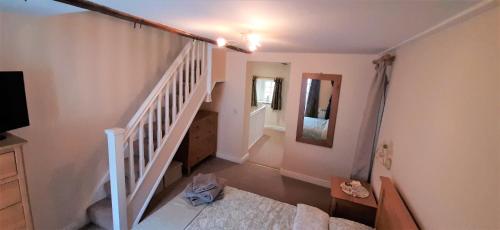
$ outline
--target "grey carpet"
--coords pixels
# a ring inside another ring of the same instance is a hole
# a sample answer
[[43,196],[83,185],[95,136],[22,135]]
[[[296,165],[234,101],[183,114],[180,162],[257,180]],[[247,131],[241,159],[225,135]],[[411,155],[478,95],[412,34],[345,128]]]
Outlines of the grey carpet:
[[195,168],[190,177],[184,177],[180,180],[158,194],[154,196],[146,212],[145,218],[150,213],[160,208],[167,202],[183,190],[191,180],[192,177],[198,173],[214,173],[219,177],[227,179],[227,185],[280,201],[294,205],[302,203],[314,206],[328,212],[330,201],[330,193],[329,189],[293,179],[281,176],[278,170],[272,168],[250,163],[238,164],[217,158],[213,157],[202,162],[199,166]]

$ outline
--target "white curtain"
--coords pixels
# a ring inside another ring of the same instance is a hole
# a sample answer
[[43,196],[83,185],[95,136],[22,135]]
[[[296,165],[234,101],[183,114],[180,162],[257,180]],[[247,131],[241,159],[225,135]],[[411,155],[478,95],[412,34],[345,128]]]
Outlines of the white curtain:
[[382,119],[387,89],[389,82],[389,76],[394,56],[385,56],[374,62],[375,64],[376,74],[369,90],[367,105],[364,111],[363,119],[359,134],[358,139],[353,166],[351,173],[351,179],[369,182],[378,136],[379,130]]

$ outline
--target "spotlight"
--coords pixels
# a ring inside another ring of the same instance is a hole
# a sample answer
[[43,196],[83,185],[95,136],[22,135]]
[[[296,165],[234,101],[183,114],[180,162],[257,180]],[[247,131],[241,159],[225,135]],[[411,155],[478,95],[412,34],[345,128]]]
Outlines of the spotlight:
[[248,45],[248,49],[252,52],[256,51],[257,47],[257,45],[253,43],[249,43]]
[[220,47],[221,47],[225,46],[227,42],[226,39],[225,39],[221,37],[219,38],[217,38],[216,43],[217,41],[217,46]]

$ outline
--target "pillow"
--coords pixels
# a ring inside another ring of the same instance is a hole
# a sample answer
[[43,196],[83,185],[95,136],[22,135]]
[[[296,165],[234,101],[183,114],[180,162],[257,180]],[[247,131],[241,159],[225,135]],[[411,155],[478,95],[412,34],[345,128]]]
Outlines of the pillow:
[[297,210],[293,226],[293,230],[329,230],[329,215],[323,211],[315,207],[303,204],[297,204]]

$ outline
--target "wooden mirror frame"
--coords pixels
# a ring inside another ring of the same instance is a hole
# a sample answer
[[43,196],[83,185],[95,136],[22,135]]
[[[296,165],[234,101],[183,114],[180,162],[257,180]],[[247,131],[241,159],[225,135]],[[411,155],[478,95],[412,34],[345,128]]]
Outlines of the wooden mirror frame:
[[[296,141],[299,142],[321,146],[327,147],[331,148],[333,145],[333,141],[336,122],[338,107],[342,76],[338,74],[309,73],[303,73],[302,78],[301,92],[298,119],[297,124]],[[315,140],[303,137],[303,126],[304,118],[305,102],[305,98],[307,90],[307,79],[334,81],[332,93],[332,98],[330,106],[331,107],[327,134],[327,138],[324,140]]]

